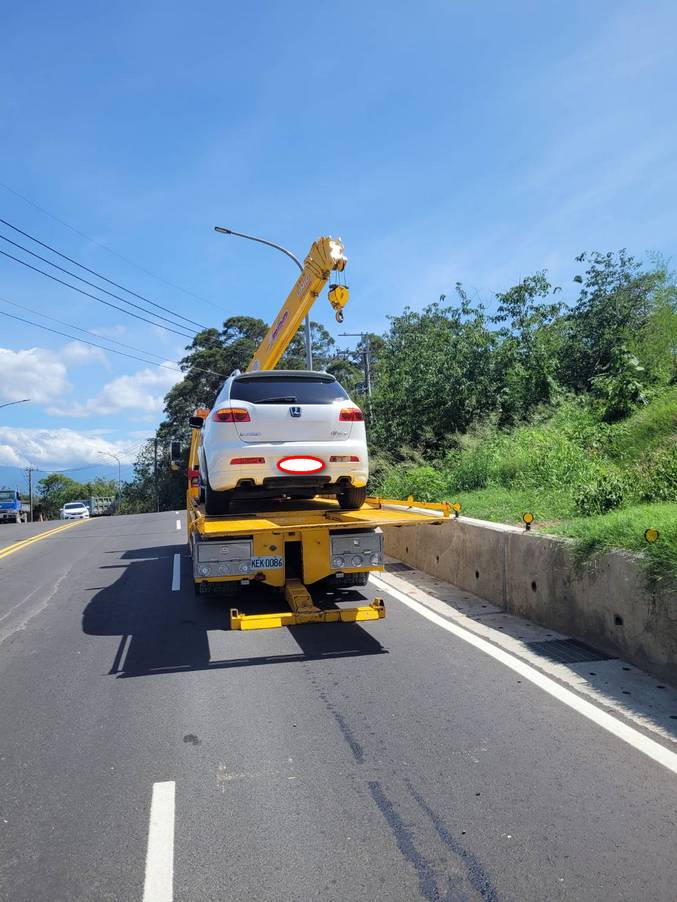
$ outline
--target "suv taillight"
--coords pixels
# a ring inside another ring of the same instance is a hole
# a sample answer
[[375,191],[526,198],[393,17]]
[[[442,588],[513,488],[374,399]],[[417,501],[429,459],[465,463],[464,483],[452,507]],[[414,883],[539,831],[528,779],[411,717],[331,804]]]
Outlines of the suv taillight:
[[240,408],[222,408],[215,411],[212,416],[212,420],[215,422],[231,423],[240,422],[250,422],[251,420],[248,410]]
[[357,408],[345,408],[340,411],[339,420],[343,422],[362,422],[364,418],[362,411]]

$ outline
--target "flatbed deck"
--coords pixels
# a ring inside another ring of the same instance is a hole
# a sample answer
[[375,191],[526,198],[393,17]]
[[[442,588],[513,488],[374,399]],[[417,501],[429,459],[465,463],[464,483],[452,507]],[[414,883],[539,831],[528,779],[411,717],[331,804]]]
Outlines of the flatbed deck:
[[382,526],[404,526],[426,521],[434,522],[448,516],[441,504],[439,517],[413,509],[397,509],[383,506],[387,504],[408,505],[408,501],[385,502],[377,498],[369,498],[360,510],[342,510],[336,501],[328,499],[319,499],[279,502],[273,506],[269,502],[240,502],[235,504],[232,515],[207,516],[203,504],[195,503],[189,513],[193,528],[205,539],[229,537],[274,531],[326,529],[372,528]]

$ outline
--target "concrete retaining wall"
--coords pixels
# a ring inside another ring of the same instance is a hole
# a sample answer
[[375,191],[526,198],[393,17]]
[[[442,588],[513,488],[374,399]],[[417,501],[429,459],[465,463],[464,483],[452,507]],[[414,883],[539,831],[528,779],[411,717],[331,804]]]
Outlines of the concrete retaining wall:
[[583,568],[576,566],[571,542],[516,528],[462,517],[436,525],[426,524],[410,527],[384,529],[386,552],[418,569],[480,596],[505,610],[589,643],[607,653],[621,657],[677,685],[677,596],[666,591],[656,592],[650,588],[635,557],[618,552],[607,553]]

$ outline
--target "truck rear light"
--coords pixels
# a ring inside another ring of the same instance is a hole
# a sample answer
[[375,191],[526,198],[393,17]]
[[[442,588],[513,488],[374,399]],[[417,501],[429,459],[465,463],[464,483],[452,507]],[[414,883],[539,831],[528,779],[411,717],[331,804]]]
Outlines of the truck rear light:
[[339,420],[343,422],[360,422],[364,421],[364,417],[362,411],[358,408],[345,408],[340,411]]
[[230,464],[233,465],[265,464],[265,457],[238,457],[231,459]]
[[335,463],[342,462],[359,462],[360,458],[354,455],[331,455],[330,458],[330,462]]
[[212,416],[212,421],[217,422],[231,423],[240,422],[252,422],[248,410],[241,408],[222,408],[217,410],[216,410]]
[[188,476],[191,487],[199,487],[200,483],[200,479],[199,470],[195,469],[188,469]]

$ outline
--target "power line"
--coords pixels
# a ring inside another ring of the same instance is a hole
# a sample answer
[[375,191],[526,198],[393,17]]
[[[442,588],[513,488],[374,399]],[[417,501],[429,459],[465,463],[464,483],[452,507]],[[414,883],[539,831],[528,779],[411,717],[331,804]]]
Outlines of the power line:
[[85,271],[151,305],[202,329],[208,328],[207,327],[182,315],[135,292],[82,264],[76,260],[62,253],[53,247],[40,240],[5,220],[0,217],[0,222],[20,234],[24,236],[62,258],[72,263]]
[[0,250],[0,254],[13,260],[36,272],[37,272],[79,293],[96,301],[149,324],[157,327],[185,338],[192,338],[193,336],[187,332],[181,332],[148,319],[94,295],[66,282],[51,274],[44,271],[39,268],[4,251]]
[[[105,351],[129,358],[137,360],[145,364],[167,369],[180,373],[185,378],[185,372],[179,368],[167,364],[157,363],[101,345],[73,335],[52,328],[0,310],[0,315],[25,323],[62,336],[81,343],[96,347]],[[201,370],[205,373],[218,376],[223,379],[228,378],[223,374],[204,367],[197,363],[192,366]]]
[[13,241],[5,236],[0,234],[0,239],[6,242],[39,260],[97,290],[126,304],[171,324],[186,329],[184,325],[147,309],[81,277],[69,270],[62,267],[46,258]]
[[103,249],[147,275],[183,293],[207,304],[215,309],[220,310],[218,306],[211,301],[153,273],[104,244],[100,242],[51,213],[14,189],[0,181],[0,186],[64,227],[88,241]]
[[0,301],[18,308],[29,312],[64,326],[75,329],[95,337],[131,350],[137,351],[148,356],[154,357],[160,360],[166,360],[165,356],[154,354],[156,353],[132,346],[113,338],[99,335],[95,332],[83,328],[74,324],[50,316],[39,311],[11,300],[0,295]]
[[62,336],[103,350],[115,354],[137,360],[146,364],[160,367],[184,374],[183,371],[176,367],[166,364],[156,363],[152,361],[146,360],[134,355],[128,354],[69,334],[15,315],[4,311],[0,311],[0,315],[25,323]]

